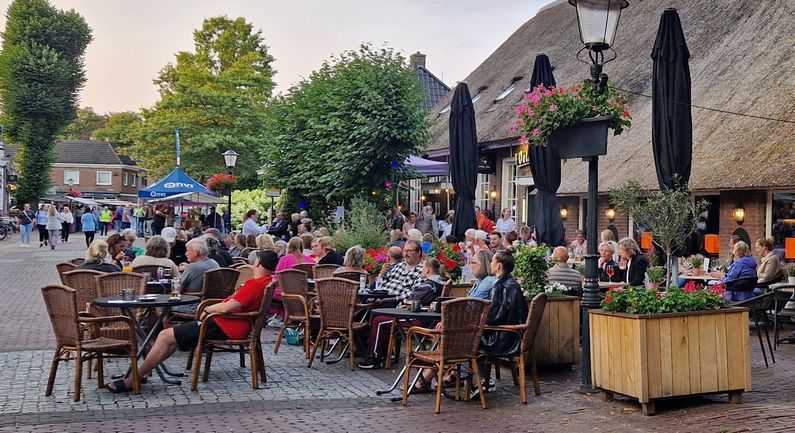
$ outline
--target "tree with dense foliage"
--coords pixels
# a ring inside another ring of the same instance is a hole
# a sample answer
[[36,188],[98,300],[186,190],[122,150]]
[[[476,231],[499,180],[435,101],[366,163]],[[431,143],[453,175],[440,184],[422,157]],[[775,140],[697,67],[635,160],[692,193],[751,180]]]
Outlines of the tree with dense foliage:
[[91,40],[91,30],[81,15],[73,10],[65,11],[57,10],[45,0],[14,0],[8,8],[6,25],[0,57],[0,97],[4,119],[11,140],[21,145],[20,170],[20,181],[16,196],[18,203],[35,201],[44,194],[50,183],[50,170],[56,138],[74,118],[78,93],[85,81],[83,62],[84,51]]
[[226,149],[232,149],[241,154],[234,172],[239,180],[238,187],[244,189],[258,185],[256,171],[260,165],[258,147],[262,145],[265,108],[274,87],[271,56],[261,34],[242,18],[216,17],[205,19],[201,29],[194,31],[194,52],[178,52],[175,64],[166,65],[154,81],[158,87],[161,99],[150,109],[142,110],[142,121],[131,132],[134,142],[129,153],[149,170],[149,175],[156,179],[172,169],[175,162],[175,129],[179,129],[181,142],[181,162],[184,170],[197,179],[205,180],[215,173],[225,171],[224,161],[221,155]]
[[268,139],[262,149],[266,180],[272,185],[288,189],[292,196],[299,197],[327,209],[355,196],[387,195],[386,182],[391,180],[393,161],[401,164],[411,154],[421,153],[428,140],[426,113],[422,107],[424,92],[404,58],[398,53],[386,48],[378,50],[363,44],[358,51],[347,51],[332,61],[324,62],[321,68],[289,90],[287,95],[276,99],[270,104],[266,127]]
[[84,108],[77,108],[75,119],[64,129],[59,138],[63,140],[91,140],[95,131],[104,128],[108,120],[108,116],[97,114],[91,106]]
[[104,127],[93,132],[93,139],[110,142],[116,150],[125,155],[130,150],[128,149],[134,142],[133,136],[135,128],[139,126],[142,121],[141,115],[137,113],[128,111],[124,112],[110,113],[106,115],[107,118]]

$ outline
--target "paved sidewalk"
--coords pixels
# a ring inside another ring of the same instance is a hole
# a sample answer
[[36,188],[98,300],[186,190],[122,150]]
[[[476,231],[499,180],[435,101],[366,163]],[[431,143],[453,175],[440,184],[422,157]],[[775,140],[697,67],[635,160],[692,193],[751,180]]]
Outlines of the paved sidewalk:
[[[54,340],[38,287],[58,280],[54,263],[82,255],[84,243],[78,235],[73,240],[54,251],[42,248],[18,249],[15,239],[0,242],[0,292],[5,300],[0,306],[0,432],[152,431],[156,432],[199,431],[337,432],[490,431],[567,432],[756,432],[795,431],[795,384],[791,373],[795,368],[795,346],[780,346],[776,353],[777,363],[765,368],[755,334],[751,338],[753,391],[743,395],[745,404],[729,405],[726,394],[657,404],[657,416],[643,416],[637,403],[624,399],[604,403],[599,395],[581,395],[575,391],[579,382],[579,370],[541,372],[541,397],[530,393],[528,406],[519,404],[518,391],[504,370],[496,392],[487,394],[489,408],[482,411],[477,403],[444,400],[441,415],[433,415],[433,395],[412,395],[407,408],[389,399],[400,392],[378,397],[374,391],[388,387],[397,371],[350,371],[345,362],[333,366],[317,362],[308,370],[300,348],[284,345],[277,356],[272,353],[275,331],[268,329],[263,340],[268,380],[258,391],[250,389],[250,370],[239,368],[236,354],[215,355],[209,381],[199,385],[199,392],[190,392],[187,377],[181,385],[165,385],[155,377],[142,387],[141,395],[115,395],[96,387],[96,380],[83,381],[83,400],[72,402],[73,363],[61,364],[52,397],[43,396]],[[184,371],[185,354],[178,353],[166,363],[175,371]],[[107,376],[126,370],[124,361],[111,361],[106,369]]]

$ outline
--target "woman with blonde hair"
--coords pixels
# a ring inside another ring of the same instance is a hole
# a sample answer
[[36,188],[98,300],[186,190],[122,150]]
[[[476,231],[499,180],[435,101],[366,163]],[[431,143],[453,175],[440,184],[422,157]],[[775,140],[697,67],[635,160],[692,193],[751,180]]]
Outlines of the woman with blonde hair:
[[251,252],[248,257],[248,262],[253,266],[255,262],[258,257],[259,252],[263,250],[275,250],[272,236],[266,233],[256,236],[255,243],[257,250]]
[[772,238],[760,238],[755,243],[755,251],[759,258],[759,264],[757,268],[757,275],[758,279],[757,284],[761,286],[767,286],[780,280],[783,276],[782,271],[778,257],[774,250]]
[[347,250],[344,258],[343,265],[336,269],[334,273],[363,271],[365,256],[365,250],[359,245],[355,245]]
[[61,242],[68,242],[71,227],[75,220],[74,216],[71,212],[70,206],[64,206],[60,215],[62,227],[61,230]]
[[496,277],[491,270],[491,262],[493,258],[493,254],[488,250],[480,250],[471,261],[469,265],[472,273],[476,279],[472,287],[469,291],[467,296],[484,299],[490,299],[491,289],[496,281]]
[[[757,265],[751,254],[750,247],[743,241],[738,241],[734,244],[732,252],[733,261],[725,274],[718,271],[714,271],[710,274],[728,286],[727,288],[733,285],[737,280],[746,278],[757,277]],[[753,290],[726,290],[729,297],[728,302],[737,302],[747,300],[754,296]]]
[[312,253],[316,256],[316,260],[318,264],[334,264],[342,266],[344,263],[344,257],[336,251],[332,238],[328,236],[324,236],[319,238],[316,238],[312,241],[311,248]]
[[111,263],[108,263],[109,255],[109,248],[108,243],[103,240],[94,240],[87,249],[85,255],[85,262],[76,269],[82,270],[94,270],[107,273],[112,272],[118,272],[122,270],[119,267]]
[[626,236],[618,242],[618,250],[620,258],[617,273],[620,277],[620,281],[626,282],[631,286],[643,286],[646,271],[649,266],[649,260],[641,253],[640,248],[635,240]]
[[50,248],[54,250],[59,239],[62,228],[62,220],[60,214],[57,210],[57,205],[51,204],[47,211],[47,219],[46,228],[48,232],[49,238]]

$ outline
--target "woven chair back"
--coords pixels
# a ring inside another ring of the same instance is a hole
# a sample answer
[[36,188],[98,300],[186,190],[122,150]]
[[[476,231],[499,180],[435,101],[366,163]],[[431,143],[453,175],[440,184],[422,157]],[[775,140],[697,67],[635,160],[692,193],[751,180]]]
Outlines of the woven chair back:
[[259,341],[262,329],[265,324],[268,314],[267,314],[272,302],[274,292],[277,285],[277,281],[272,281],[265,289],[257,318],[253,324],[250,336],[252,341]]
[[133,272],[144,274],[145,273],[149,273],[151,278],[157,278],[157,269],[161,266],[155,265],[139,265],[133,267]]
[[233,294],[237,287],[236,285],[240,274],[238,270],[229,268],[219,268],[210,270],[204,272],[203,277],[202,300],[209,299],[224,299]]
[[359,284],[362,277],[368,278],[368,273],[364,271],[344,271],[333,275],[333,277],[346,279],[355,282],[357,285],[357,289]]
[[44,300],[58,345],[76,346],[80,343],[81,333],[77,319],[77,311],[76,290],[62,285],[47,285],[41,289]]
[[[96,276],[97,292],[99,297],[122,296],[124,288],[131,288],[135,290],[135,295],[138,296],[145,294],[146,290],[146,280],[145,275],[138,273],[113,272]],[[102,315],[121,315],[122,313],[119,308],[101,308]]]
[[483,332],[491,303],[486,300],[468,297],[442,302],[441,313],[441,334],[439,348],[441,355],[446,359],[455,359],[475,357],[479,353],[480,338]]
[[313,271],[314,279],[328,278],[332,277],[334,272],[339,266],[335,264],[323,264],[321,265],[314,265]]
[[93,270],[75,270],[65,273],[63,276],[64,285],[76,290],[76,300],[79,311],[91,311],[96,309],[90,306],[91,303],[98,295],[96,276],[104,274],[102,272]]
[[239,255],[239,257],[243,258],[247,261],[250,254],[250,253],[257,250],[256,248],[248,247],[242,249]]
[[441,297],[450,297],[450,294],[452,286],[452,279],[448,279],[444,284],[441,290],[440,298]]
[[243,284],[254,277],[254,266],[246,264],[236,268],[238,270],[239,274],[235,290],[239,289]]
[[347,329],[352,325],[354,312],[358,293],[359,283],[353,281],[335,277],[324,279],[316,280],[317,303],[321,320],[321,327],[330,328]]
[[303,271],[307,273],[307,278],[314,278],[313,270],[315,265],[316,264],[308,263],[298,263],[293,266],[293,269],[295,269]]
[[79,266],[85,263],[85,258],[81,257],[77,257],[79,258],[76,258],[69,260],[69,262],[74,264],[77,266]]
[[526,323],[527,327],[524,332],[520,350],[525,351],[533,347],[536,336],[538,332],[548,298],[546,293],[539,293],[531,301]]
[[61,262],[56,264],[56,268],[61,282],[62,284],[66,284],[64,278],[64,274],[71,271],[75,270],[78,266],[73,263],[69,262]]
[[[283,294],[294,295],[298,295],[303,296],[308,302],[307,274],[303,271],[295,269],[287,269],[277,273],[280,287]],[[289,317],[296,318],[305,316],[304,304],[298,300],[290,298],[283,298],[283,304]]]

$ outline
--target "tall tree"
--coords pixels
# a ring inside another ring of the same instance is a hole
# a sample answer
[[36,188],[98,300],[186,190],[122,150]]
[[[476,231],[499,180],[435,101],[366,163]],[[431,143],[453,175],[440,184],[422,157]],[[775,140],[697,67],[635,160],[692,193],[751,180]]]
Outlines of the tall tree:
[[93,138],[97,140],[107,141],[111,143],[118,152],[125,154],[129,152],[129,147],[133,145],[134,141],[133,137],[135,129],[140,126],[142,119],[141,115],[135,112],[124,112],[110,113],[106,115],[107,119],[104,127],[93,132]]
[[274,86],[271,56],[261,34],[242,18],[215,17],[204,20],[202,28],[194,32],[195,52],[181,52],[176,55],[176,63],[166,65],[154,81],[158,87],[161,98],[152,109],[144,109],[142,113],[143,120],[133,133],[134,144],[131,148],[131,155],[141,161],[154,178],[166,174],[175,163],[174,129],[180,129],[182,166],[190,175],[205,179],[218,172],[226,170],[221,153],[230,148],[241,154],[235,171],[240,180],[239,188],[256,187],[260,162],[257,150],[263,139],[262,127],[266,102],[270,98]]
[[14,0],[8,9],[6,26],[0,58],[0,91],[3,114],[8,125],[9,136],[21,145],[20,184],[16,196],[18,203],[36,201],[49,186],[53,149],[56,137],[74,118],[78,93],[85,81],[83,62],[84,51],[91,40],[91,30],[83,18],[75,10],[65,11],[57,10],[45,0]]
[[408,155],[422,151],[428,140],[426,113],[422,107],[424,92],[404,58],[398,53],[386,48],[376,50],[363,44],[357,51],[347,51],[332,61],[324,62],[320,69],[291,89],[288,95],[275,99],[269,107],[267,129],[268,139],[263,149],[263,160],[267,161],[266,178],[270,184],[290,189],[291,193],[313,201],[322,200],[328,206],[358,195],[370,196],[372,192],[385,192],[386,182],[391,180],[393,162],[402,164]]
[[58,138],[65,140],[90,140],[96,130],[104,128],[108,120],[108,116],[97,114],[92,107],[77,108],[75,119],[64,129]]

